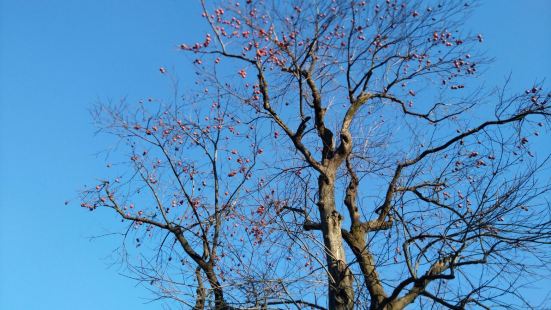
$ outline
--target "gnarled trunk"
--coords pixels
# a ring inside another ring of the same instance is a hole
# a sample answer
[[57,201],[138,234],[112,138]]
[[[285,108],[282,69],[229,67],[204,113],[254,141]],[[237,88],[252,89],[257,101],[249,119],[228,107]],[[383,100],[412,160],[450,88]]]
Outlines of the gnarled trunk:
[[347,264],[343,244],[341,229],[342,216],[337,211],[335,207],[334,177],[327,177],[322,175],[318,178],[319,190],[319,200],[318,204],[320,215],[321,226],[326,253],[326,257],[329,274],[329,309],[353,309],[354,301],[353,276]]

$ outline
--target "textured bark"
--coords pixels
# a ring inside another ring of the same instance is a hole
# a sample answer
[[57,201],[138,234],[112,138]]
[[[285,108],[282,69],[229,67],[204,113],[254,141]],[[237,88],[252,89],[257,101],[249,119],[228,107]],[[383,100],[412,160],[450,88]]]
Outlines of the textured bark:
[[378,274],[375,267],[375,262],[373,256],[369,251],[365,239],[366,233],[360,229],[354,229],[349,233],[345,233],[343,236],[349,246],[357,259],[364,278],[365,283],[371,297],[370,309],[379,309],[386,297],[386,295]]
[[197,296],[196,297],[196,301],[195,305],[193,309],[196,310],[203,310],[205,306],[206,296],[206,290],[204,287],[202,278],[201,273],[201,269],[198,267],[195,272],[196,273],[197,283],[197,288],[196,292]]
[[335,208],[334,179],[321,175],[318,180],[319,186],[319,200],[318,204],[321,221],[321,226],[326,252],[326,258],[329,271],[329,309],[353,309],[354,298],[353,281],[353,276],[347,264],[342,239],[341,227],[342,217]]

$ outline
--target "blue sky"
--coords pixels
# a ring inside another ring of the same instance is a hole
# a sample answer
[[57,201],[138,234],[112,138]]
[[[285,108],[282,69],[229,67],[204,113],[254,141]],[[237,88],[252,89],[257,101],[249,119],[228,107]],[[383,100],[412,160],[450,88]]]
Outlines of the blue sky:
[[[95,135],[88,109],[99,100],[117,100],[124,97],[168,96],[171,85],[157,72],[160,66],[176,68],[183,84],[193,84],[189,60],[176,49],[179,43],[197,41],[205,27],[200,20],[199,1],[181,0],[146,1],[142,0],[48,0],[0,0],[0,275],[0,309],[159,309],[160,303],[144,304],[149,292],[131,280],[119,275],[120,270],[108,256],[117,245],[116,239],[104,238],[91,241],[89,237],[112,231],[117,222],[109,213],[91,213],[79,208],[76,200],[69,206],[64,206],[64,200],[75,198],[81,185],[92,183],[104,170],[103,156],[96,154],[106,147],[104,138]],[[489,85],[500,84],[509,72],[513,72],[513,82],[526,86],[551,74],[551,0],[486,0],[467,26],[474,31],[484,33],[487,55],[496,57],[496,62],[487,71],[485,83]]]

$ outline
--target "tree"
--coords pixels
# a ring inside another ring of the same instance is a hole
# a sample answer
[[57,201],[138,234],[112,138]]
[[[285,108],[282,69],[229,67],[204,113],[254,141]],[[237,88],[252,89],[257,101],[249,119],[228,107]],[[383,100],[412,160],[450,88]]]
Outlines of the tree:
[[[158,242],[152,248],[159,251],[138,272],[161,286],[161,295],[186,303],[192,297],[198,310],[210,299],[216,309],[278,306],[341,309],[402,309],[416,301],[422,308],[431,306],[448,309],[509,307],[512,297],[528,305],[519,292],[523,275],[537,268],[547,268],[551,229],[550,206],[545,200],[550,183],[540,178],[549,158],[530,151],[531,141],[550,125],[550,94],[540,85],[531,85],[516,95],[508,84],[491,92],[477,85],[478,70],[490,61],[476,54],[483,35],[465,33],[460,27],[475,5],[461,1],[306,1],[231,1],[211,6],[202,0],[203,16],[211,29],[204,41],[179,47],[192,55],[205,92],[165,107],[139,108],[140,114],[125,106],[101,107],[96,118],[109,117],[101,126],[129,143],[134,176],[114,190],[115,181],[106,181],[85,193],[83,207],[111,207],[135,228],[145,227]],[[179,269],[184,275],[194,274],[195,280],[181,283],[170,276],[168,253],[176,252],[174,243],[181,245],[180,256],[194,262]],[[143,205],[156,205],[151,211],[129,212],[120,201],[129,201],[132,195]],[[164,285],[188,287],[189,297],[184,299],[181,291]],[[160,152],[154,157],[148,148],[142,155],[143,143]],[[170,217],[164,200],[173,196]],[[220,162],[220,152],[228,153],[228,162]],[[119,198],[122,185],[131,193]],[[259,164],[260,153],[270,156]],[[167,246],[167,235],[175,240]]]

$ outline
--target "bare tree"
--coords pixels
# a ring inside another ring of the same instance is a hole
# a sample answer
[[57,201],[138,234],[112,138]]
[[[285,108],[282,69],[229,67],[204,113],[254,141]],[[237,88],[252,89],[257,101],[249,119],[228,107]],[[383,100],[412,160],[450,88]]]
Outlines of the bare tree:
[[[226,244],[227,217],[235,216],[234,208],[244,193],[258,154],[258,147],[254,144],[255,134],[239,135],[238,131],[244,125],[229,112],[218,95],[207,97],[213,101],[208,108],[200,108],[193,104],[189,106],[167,105],[151,99],[146,102],[140,101],[135,108],[125,103],[114,105],[98,105],[94,115],[102,129],[119,138],[129,152],[127,160],[120,163],[133,169],[124,176],[118,176],[111,180],[105,180],[95,187],[85,191],[82,206],[92,210],[98,207],[109,207],[130,223],[129,230],[138,230],[144,236],[135,239],[138,245],[149,239],[157,240],[150,257],[145,259],[138,266],[132,265],[141,279],[159,286],[160,297],[176,298],[182,302],[187,302],[181,295],[195,296],[195,309],[203,309],[207,300],[207,290],[204,284],[204,276],[214,295],[214,303],[218,309],[226,307],[222,284],[225,274],[218,261],[231,250],[232,244]],[[252,143],[251,148],[231,149],[227,139],[228,133],[233,134],[232,142]],[[191,275],[195,276],[195,285],[190,285],[187,279]],[[176,257],[176,265],[186,266],[179,268],[170,263]],[[184,281],[174,278],[184,275]],[[225,250],[218,250],[223,243]],[[227,156],[225,164],[220,162]],[[231,163],[229,156],[235,157]]]
[[[289,292],[304,290],[312,282],[317,282],[311,270],[301,271],[302,259],[288,259],[298,247],[286,237],[288,233],[274,226],[281,212],[293,198],[288,195],[280,200],[273,190],[267,187],[267,181],[255,172],[258,159],[264,153],[255,120],[242,121],[242,112],[228,104],[229,95],[213,87],[210,95],[208,89],[192,96],[178,97],[174,103],[151,98],[131,103],[124,100],[119,103],[99,103],[92,112],[100,132],[115,137],[115,146],[110,152],[107,166],[112,172],[96,184],[83,190],[81,206],[90,210],[111,209],[127,224],[119,254],[131,277],[149,286],[156,300],[174,300],[184,308],[203,309],[257,308],[269,305],[305,305],[321,308],[315,304],[299,298]],[[161,73],[169,75],[165,68],[161,68]]]
[[[97,114],[101,127],[119,137],[129,147],[132,171],[125,181],[105,181],[85,193],[83,206],[93,209],[99,206],[112,208],[134,228],[146,227],[156,253],[136,270],[146,280],[160,284],[157,293],[196,307],[256,309],[273,307],[331,309],[402,309],[415,302],[422,308],[511,308],[530,305],[520,292],[526,275],[548,275],[551,220],[548,198],[547,156],[530,150],[531,143],[549,128],[551,95],[540,85],[530,85],[517,95],[507,81],[503,87],[489,91],[479,85],[479,69],[491,61],[476,53],[484,37],[463,32],[464,20],[476,5],[463,1],[289,1],[248,1],[213,4],[202,1],[203,15],[211,30],[203,42],[179,46],[193,56],[205,93],[167,106],[143,103],[150,108],[130,108],[125,105],[102,105]],[[193,262],[176,269],[169,263],[174,255]],[[139,201],[139,209],[129,203]]]

